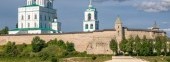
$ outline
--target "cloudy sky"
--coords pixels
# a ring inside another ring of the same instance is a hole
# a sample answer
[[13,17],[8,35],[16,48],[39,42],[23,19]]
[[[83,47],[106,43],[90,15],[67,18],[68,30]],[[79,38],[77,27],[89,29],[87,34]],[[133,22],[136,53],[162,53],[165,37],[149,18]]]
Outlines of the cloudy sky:
[[[154,21],[156,21],[160,27],[160,28],[165,29],[168,33],[169,36],[170,34],[170,0],[93,0],[93,4],[95,8],[96,7],[98,11],[98,16],[100,23],[100,29],[108,29],[113,28],[116,17],[117,16],[119,15],[122,19],[124,26],[126,26],[130,28],[142,28],[142,29],[151,27],[153,25]],[[62,31],[67,32],[78,31],[82,31],[82,24],[84,17],[84,11],[87,9],[89,1],[87,0],[55,0],[54,4],[54,8],[57,9],[58,17],[60,22],[62,22]],[[22,6],[26,5],[26,0],[2,0],[0,3],[0,28],[4,28],[2,27],[7,26],[11,29],[15,28],[15,24],[17,23],[17,8]]]

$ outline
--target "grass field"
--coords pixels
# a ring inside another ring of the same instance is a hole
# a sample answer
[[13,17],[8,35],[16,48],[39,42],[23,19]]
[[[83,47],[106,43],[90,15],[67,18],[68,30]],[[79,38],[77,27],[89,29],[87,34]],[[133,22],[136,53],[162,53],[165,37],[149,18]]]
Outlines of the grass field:
[[[102,62],[107,61],[112,59],[111,56],[97,56],[96,60],[92,60],[92,58],[90,57],[77,57],[65,58],[61,58],[60,57],[59,62]],[[11,58],[7,57],[6,58],[2,57],[4,58],[0,57],[0,62],[51,62],[49,58],[49,60],[42,61],[44,60],[42,60],[38,57],[28,58],[30,57],[12,57],[14,58],[10,57]],[[167,57],[163,56],[137,56],[139,57],[135,56],[134,57],[146,60],[150,62],[168,62],[167,59],[170,59],[170,56],[165,56]]]
[[112,56],[97,56],[96,60],[92,60],[92,58],[90,57],[75,57],[62,59],[59,61],[64,62],[103,62],[109,60],[113,59],[112,58]]
[[[59,59],[59,62],[103,62],[109,60],[111,60],[111,56],[97,56],[96,60],[92,60],[92,58],[90,57],[75,57],[67,58],[63,58]],[[45,61],[42,61],[40,58],[36,57],[31,58],[25,57],[9,57],[11,58],[7,57],[6,58],[2,57],[4,58],[0,57],[0,62],[51,62],[50,59]]]
[[140,58],[146,60],[150,62],[170,62],[170,56],[141,56],[136,58]]
[[0,57],[0,62],[50,62],[50,60],[44,61],[43,61],[40,59],[35,57],[33,58],[21,57],[11,57],[9,58],[10,57],[6,58],[2,57],[4,58]]

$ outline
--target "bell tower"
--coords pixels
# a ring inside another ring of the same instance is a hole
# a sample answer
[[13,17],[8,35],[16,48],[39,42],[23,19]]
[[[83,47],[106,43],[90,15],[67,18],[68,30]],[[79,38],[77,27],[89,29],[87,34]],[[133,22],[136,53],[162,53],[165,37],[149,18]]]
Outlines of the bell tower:
[[118,44],[122,41],[123,37],[123,28],[121,18],[118,16],[115,23],[116,36],[116,41],[117,39]]
[[97,11],[95,7],[93,7],[92,2],[92,0],[90,0],[90,1],[89,5],[84,14],[85,14],[84,17],[85,17],[83,23],[83,31],[86,32],[94,31],[99,29],[99,22],[97,18]]

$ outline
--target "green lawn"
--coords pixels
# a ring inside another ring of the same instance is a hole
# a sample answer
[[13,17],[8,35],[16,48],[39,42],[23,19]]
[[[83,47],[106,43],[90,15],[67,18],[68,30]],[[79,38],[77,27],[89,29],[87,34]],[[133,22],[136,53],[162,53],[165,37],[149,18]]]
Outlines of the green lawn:
[[[61,62],[105,62],[103,61],[111,60],[111,56],[97,56],[96,60],[92,60],[92,58],[90,57],[76,57],[66,58],[62,58],[58,61]],[[11,58],[7,57],[6,58],[2,57],[4,58],[0,57],[0,62],[50,62],[50,60],[42,61],[40,58],[36,57],[38,58],[34,57],[32,58],[24,57],[9,57]]]
[[40,60],[42,59],[37,58],[33,57],[35,58],[28,58],[20,57],[22,58],[16,57],[11,58],[13,57],[10,58],[6,58],[2,57],[4,58],[0,57],[0,62],[50,62],[50,60],[44,61]]
[[[151,62],[168,62],[167,60],[170,59],[170,56],[141,56],[136,58],[140,58]],[[170,62],[170,61],[169,62]]]
[[90,57],[75,57],[62,59],[61,58],[60,62],[103,62],[109,60],[113,59],[112,58],[112,56],[97,56],[96,60],[92,60],[92,58]]

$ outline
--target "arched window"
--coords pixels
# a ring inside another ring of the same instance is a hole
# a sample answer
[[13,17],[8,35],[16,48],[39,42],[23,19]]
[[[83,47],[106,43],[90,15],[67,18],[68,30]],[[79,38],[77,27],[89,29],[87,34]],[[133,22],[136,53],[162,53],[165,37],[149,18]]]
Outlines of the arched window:
[[49,22],[51,19],[49,15],[49,17]]
[[35,22],[34,25],[35,29],[37,26],[37,24]]
[[37,15],[35,13],[34,19],[37,19]]
[[40,24],[40,28],[43,28],[42,23]]
[[21,23],[21,28],[23,28],[23,23]]
[[89,12],[88,17],[89,22],[91,19],[91,14]]
[[46,20],[46,15],[45,17],[45,22]]
[[45,29],[47,27],[46,23],[45,25]]
[[30,28],[30,23],[28,23],[28,28]]
[[28,15],[28,20],[30,20],[30,15]]
[[93,29],[93,24],[91,24],[90,27],[90,29]]
[[42,21],[42,15],[40,15],[40,21]]
[[88,29],[88,24],[86,24],[85,27],[85,29]]
[[24,16],[22,14],[21,19],[22,20],[24,20]]
[[34,3],[32,4],[36,4],[36,0],[34,0]]

